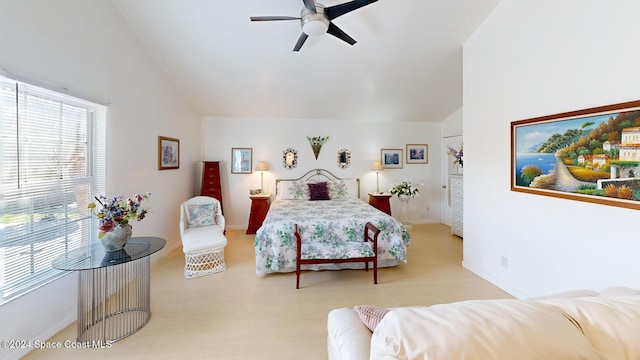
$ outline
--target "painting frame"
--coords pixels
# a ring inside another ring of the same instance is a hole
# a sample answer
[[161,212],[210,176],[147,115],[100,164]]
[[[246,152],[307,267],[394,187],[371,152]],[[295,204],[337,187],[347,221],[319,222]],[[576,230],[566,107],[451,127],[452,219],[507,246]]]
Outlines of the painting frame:
[[231,148],[231,174],[251,174],[253,169],[252,162],[252,148]]
[[381,149],[380,161],[384,169],[399,169],[403,168],[403,149]]
[[172,138],[163,136],[158,136],[158,170],[179,169],[180,165],[180,140],[176,138]]
[[406,144],[406,153],[405,151],[406,157],[405,162],[408,164],[428,164],[428,144]]
[[538,117],[511,122],[511,191],[520,192],[632,209],[640,210],[640,100],[633,101]]

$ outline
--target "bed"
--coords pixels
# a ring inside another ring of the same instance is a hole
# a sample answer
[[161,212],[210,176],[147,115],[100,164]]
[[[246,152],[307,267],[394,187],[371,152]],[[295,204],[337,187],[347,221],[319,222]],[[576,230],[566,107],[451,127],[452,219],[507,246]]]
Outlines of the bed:
[[[296,179],[276,179],[276,196],[261,227],[257,230],[254,243],[256,258],[256,274],[261,275],[279,272],[294,272],[296,267],[296,243],[293,227],[297,224],[303,241],[311,243],[316,242],[331,244],[344,241],[361,241],[365,224],[370,221],[381,230],[378,240],[378,267],[394,266],[407,261],[406,252],[412,238],[402,224],[394,218],[366,203],[359,198],[359,179],[341,179],[323,169],[315,169]],[[332,270],[365,268],[363,263],[344,263],[342,264],[325,264],[304,266],[304,270]],[[324,196],[324,191],[317,191],[318,188],[326,190],[328,196]],[[313,201],[319,198],[324,200]]]

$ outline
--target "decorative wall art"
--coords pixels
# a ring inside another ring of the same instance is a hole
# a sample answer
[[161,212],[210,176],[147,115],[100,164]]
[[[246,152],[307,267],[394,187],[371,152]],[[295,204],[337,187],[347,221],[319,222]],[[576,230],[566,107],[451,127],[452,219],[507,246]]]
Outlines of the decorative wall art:
[[231,173],[236,174],[252,174],[252,148],[232,148]]
[[329,138],[328,136],[321,136],[311,137],[307,136],[307,138],[311,146],[316,159],[317,160],[320,151],[322,146]]
[[428,163],[428,144],[406,144],[406,164],[424,164]]
[[640,101],[629,102],[511,122],[511,190],[522,192],[635,209],[640,209]]
[[389,169],[398,168],[403,168],[403,158],[402,149],[381,149],[381,162],[384,168],[391,168]]
[[180,165],[180,148],[179,139],[171,138],[162,136],[158,136],[158,170],[178,169]]
[[287,148],[287,149],[283,151],[283,166],[286,168],[291,169],[297,167],[297,152],[295,149],[291,148]]
[[337,163],[338,167],[342,168],[346,168],[350,166],[351,158],[351,153],[348,149],[344,148],[340,150],[339,149],[337,156]]

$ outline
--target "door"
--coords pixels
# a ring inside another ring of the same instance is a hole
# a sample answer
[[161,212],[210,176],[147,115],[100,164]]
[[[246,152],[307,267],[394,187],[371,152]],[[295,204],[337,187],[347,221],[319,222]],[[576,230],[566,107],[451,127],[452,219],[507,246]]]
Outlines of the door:
[[442,185],[441,189],[442,191],[441,197],[442,201],[441,207],[442,219],[442,223],[451,227],[451,207],[450,174],[456,174],[456,167],[454,163],[454,157],[448,154],[448,147],[451,147],[455,149],[460,149],[462,145],[462,135],[454,135],[452,136],[447,136],[443,137],[441,153],[442,159],[442,179],[441,181]]

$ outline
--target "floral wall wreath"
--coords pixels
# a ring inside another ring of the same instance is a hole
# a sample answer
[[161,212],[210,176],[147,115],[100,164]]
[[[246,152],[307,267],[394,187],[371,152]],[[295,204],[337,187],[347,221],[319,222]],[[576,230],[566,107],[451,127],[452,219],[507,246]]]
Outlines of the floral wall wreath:
[[319,136],[313,137],[307,136],[307,138],[311,146],[316,159],[317,160],[320,151],[322,146],[329,138],[328,136]]

